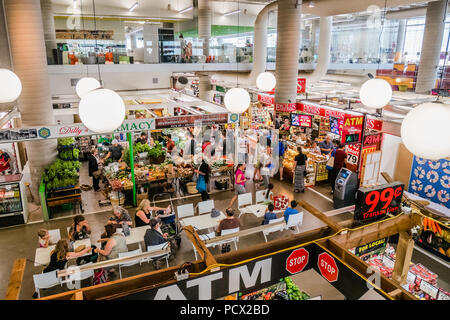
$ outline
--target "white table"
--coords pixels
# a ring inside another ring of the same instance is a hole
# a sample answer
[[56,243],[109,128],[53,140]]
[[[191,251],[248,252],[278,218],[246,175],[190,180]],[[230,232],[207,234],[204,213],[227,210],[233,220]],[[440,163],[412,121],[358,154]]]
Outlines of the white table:
[[210,214],[204,214],[199,216],[195,216],[186,218],[180,220],[180,223],[185,226],[190,225],[199,230],[214,228],[218,226],[221,220],[225,219],[226,218],[222,211],[218,217],[212,218]]
[[257,204],[249,206],[248,206],[242,209],[245,209],[243,213],[251,213],[257,217],[258,218],[264,217],[267,207],[267,205],[263,204]]
[[141,246],[141,242],[144,242],[144,237],[147,230],[150,229],[150,226],[146,225],[147,226],[143,226],[134,228],[130,228],[130,235],[125,237],[126,241],[126,244],[129,245],[137,243],[139,244],[139,248],[142,250]]
[[[45,266],[49,264],[50,263],[50,259],[51,253],[54,249],[56,245],[52,245],[45,248],[37,248],[36,250],[34,262],[34,266],[38,267],[41,266]],[[91,247],[91,240],[89,239],[83,239],[85,240],[81,240],[75,241],[73,247],[74,249],[81,245],[85,245],[87,247]],[[91,255],[90,254],[92,253],[88,253],[84,255],[83,256]]]

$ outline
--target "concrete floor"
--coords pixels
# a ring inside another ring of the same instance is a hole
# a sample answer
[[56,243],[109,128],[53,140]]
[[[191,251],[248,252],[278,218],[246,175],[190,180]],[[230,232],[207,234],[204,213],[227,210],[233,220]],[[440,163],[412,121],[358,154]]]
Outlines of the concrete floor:
[[[72,222],[72,216],[62,217],[45,222],[38,222],[20,226],[0,229],[0,254],[2,258],[0,262],[0,297],[4,297],[9,279],[13,263],[15,259],[26,257],[27,263],[23,281],[20,299],[31,299],[34,291],[32,275],[42,272],[42,267],[34,267],[34,261],[35,251],[38,246],[37,237],[37,232],[40,228],[53,229],[60,229],[62,238],[67,237],[66,229]],[[303,193],[293,193],[292,184],[287,181],[280,182],[277,178],[271,179],[275,186],[274,194],[285,194],[291,199],[304,200],[323,212],[334,209],[329,186],[316,186],[314,190],[308,189]],[[101,193],[87,192],[82,192],[86,210],[85,215],[92,230],[92,243],[95,244],[104,230],[103,226],[111,215],[111,211],[96,207],[95,213],[89,213],[88,206],[93,209],[98,198],[102,198]],[[170,266],[178,265],[184,262],[195,260],[191,242],[187,238],[183,232],[181,246],[173,262],[169,262]],[[448,274],[448,269],[436,265],[434,261],[415,250],[414,262],[421,262],[444,278],[442,284],[446,286],[449,281],[444,277]],[[223,211],[227,208],[233,195],[232,191],[213,193],[210,198],[215,200],[215,207]],[[300,231],[300,233],[326,225],[306,211]],[[238,249],[265,242],[262,233],[239,238]],[[131,267],[124,270],[123,275],[125,277],[141,273],[152,271],[153,265],[145,263],[140,266]],[[241,219],[242,229],[254,227],[261,224],[261,220],[250,214],[245,214]],[[195,205],[202,199],[199,195],[185,199],[172,201],[174,206],[191,202]],[[290,231],[274,233],[268,236],[269,241],[291,236],[294,232]],[[43,296],[64,291],[68,288],[56,287],[41,292]],[[337,221],[350,219],[352,214],[344,214],[331,217]],[[255,191],[253,182],[248,182],[247,191]],[[210,248],[212,254],[220,254],[220,248]],[[169,201],[157,203],[157,206],[166,207]],[[134,221],[134,209],[130,207],[129,211]],[[90,184],[90,181],[82,181],[81,183]],[[237,210],[237,200],[234,205]],[[130,246],[129,250],[136,249]]]

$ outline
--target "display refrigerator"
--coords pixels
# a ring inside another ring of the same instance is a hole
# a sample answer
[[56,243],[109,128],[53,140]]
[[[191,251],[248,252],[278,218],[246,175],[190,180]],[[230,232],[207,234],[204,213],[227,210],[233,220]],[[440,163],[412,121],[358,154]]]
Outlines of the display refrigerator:
[[0,227],[4,227],[21,224],[25,224],[27,220],[27,211],[26,209],[27,205],[26,194],[22,178],[22,174],[16,174],[12,175],[8,175],[0,176]]

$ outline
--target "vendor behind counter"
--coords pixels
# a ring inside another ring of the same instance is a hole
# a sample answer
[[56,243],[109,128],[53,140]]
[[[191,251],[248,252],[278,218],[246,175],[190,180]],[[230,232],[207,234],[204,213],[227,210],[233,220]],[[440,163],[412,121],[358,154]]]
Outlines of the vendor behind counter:
[[121,145],[120,146],[117,139],[114,139],[112,142],[112,146],[109,147],[109,151],[104,160],[110,158],[114,161],[116,162],[118,161],[120,162],[122,158],[122,154],[123,148]]

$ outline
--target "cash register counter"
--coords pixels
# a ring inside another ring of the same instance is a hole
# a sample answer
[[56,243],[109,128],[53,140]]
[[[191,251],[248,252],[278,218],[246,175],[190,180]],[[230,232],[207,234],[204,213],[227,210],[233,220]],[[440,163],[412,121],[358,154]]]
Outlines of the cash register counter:
[[[326,164],[328,160],[327,156],[310,153],[308,148],[303,148],[304,152],[308,158],[306,164],[306,168],[307,174],[305,177],[305,187],[308,187],[323,183],[328,181],[328,171],[326,168]],[[288,146],[284,156],[283,165],[283,175],[285,179],[293,180],[294,176],[294,159],[297,154],[298,156],[297,146],[301,146],[294,143],[288,142]]]

